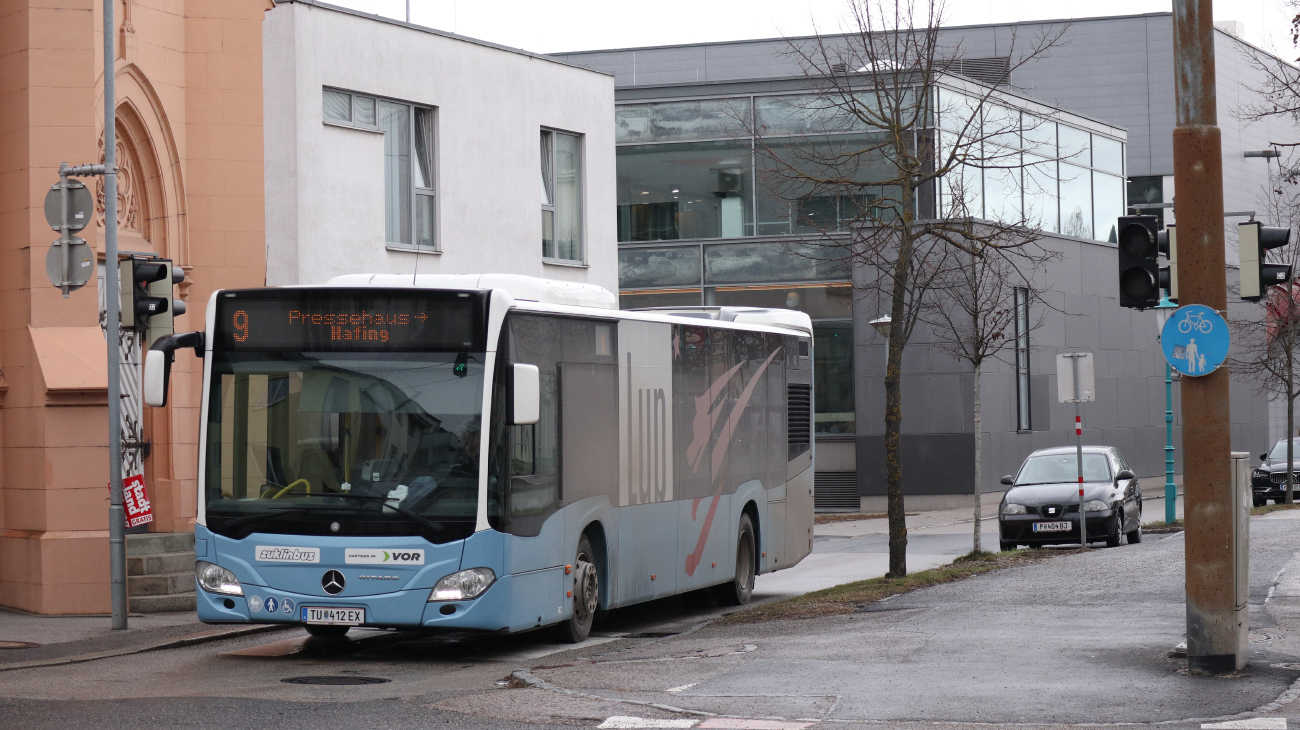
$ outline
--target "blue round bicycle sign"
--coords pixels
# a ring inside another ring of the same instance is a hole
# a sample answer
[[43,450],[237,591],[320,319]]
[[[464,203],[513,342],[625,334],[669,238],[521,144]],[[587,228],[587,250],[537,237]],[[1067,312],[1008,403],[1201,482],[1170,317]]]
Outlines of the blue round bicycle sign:
[[1228,355],[1230,344],[1230,338],[1227,323],[1216,311],[1205,305],[1194,304],[1178,308],[1166,321],[1161,334],[1161,344],[1165,359],[1174,369],[1187,376],[1204,376],[1214,371],[1224,363]]

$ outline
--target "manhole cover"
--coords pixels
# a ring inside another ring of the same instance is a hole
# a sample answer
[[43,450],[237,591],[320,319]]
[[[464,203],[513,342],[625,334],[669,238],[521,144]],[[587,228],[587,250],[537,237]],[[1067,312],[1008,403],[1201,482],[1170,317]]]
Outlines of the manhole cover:
[[1249,642],[1254,643],[1263,643],[1272,641],[1280,637],[1272,633],[1263,631],[1251,631],[1249,634]]
[[281,679],[282,683],[316,685],[369,685],[387,683],[390,679],[362,676],[306,676]]
[[0,640],[0,649],[18,649],[33,648],[41,646],[39,643],[28,642],[5,640]]

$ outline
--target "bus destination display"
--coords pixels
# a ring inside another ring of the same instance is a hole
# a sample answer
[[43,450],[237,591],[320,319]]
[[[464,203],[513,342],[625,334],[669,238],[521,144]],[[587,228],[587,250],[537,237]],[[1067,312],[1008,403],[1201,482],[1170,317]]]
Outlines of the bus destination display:
[[319,351],[348,350],[406,351],[421,350],[481,351],[484,347],[484,296],[475,292],[403,292],[340,289],[307,291],[282,289],[226,292],[219,296],[215,346],[229,350],[283,351],[288,350]]

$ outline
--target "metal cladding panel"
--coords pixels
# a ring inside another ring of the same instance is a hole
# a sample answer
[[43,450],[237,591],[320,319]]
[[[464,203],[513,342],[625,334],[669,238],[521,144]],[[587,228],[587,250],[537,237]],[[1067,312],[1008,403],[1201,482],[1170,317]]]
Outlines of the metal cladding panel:
[[[213,534],[213,561],[233,572],[243,585],[270,588],[305,597],[340,598],[385,594],[404,589],[431,589],[438,579],[459,569],[463,542],[456,541],[436,546],[419,537],[344,537],[253,533],[241,541]],[[421,552],[421,563],[358,564],[347,560],[346,553],[350,548],[394,552]],[[339,594],[327,594],[322,585],[322,576],[329,570],[339,570],[347,582]],[[396,580],[387,578],[361,578],[362,575],[396,576]],[[309,562],[302,557],[315,553],[317,559]],[[282,554],[297,558],[293,561],[281,559]],[[270,548],[289,548],[283,551],[266,550]]]

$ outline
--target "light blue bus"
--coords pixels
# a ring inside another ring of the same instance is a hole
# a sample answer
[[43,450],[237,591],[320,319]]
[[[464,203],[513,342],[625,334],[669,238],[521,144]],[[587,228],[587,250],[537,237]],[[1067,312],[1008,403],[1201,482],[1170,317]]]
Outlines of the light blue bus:
[[325,286],[217,291],[209,304],[205,331],[163,337],[145,357],[145,398],[150,405],[163,405],[175,350],[191,347],[204,358],[195,545],[198,616],[208,623],[301,623],[315,636],[340,635],[357,626],[518,632],[551,626],[564,641],[583,641],[599,611],[708,587],[727,603],[748,602],[756,575],[796,565],[812,548],[813,483],[811,322],[802,312],[728,307],[619,311],[612,294],[599,287],[506,275],[409,277],[361,274],[334,279]]

